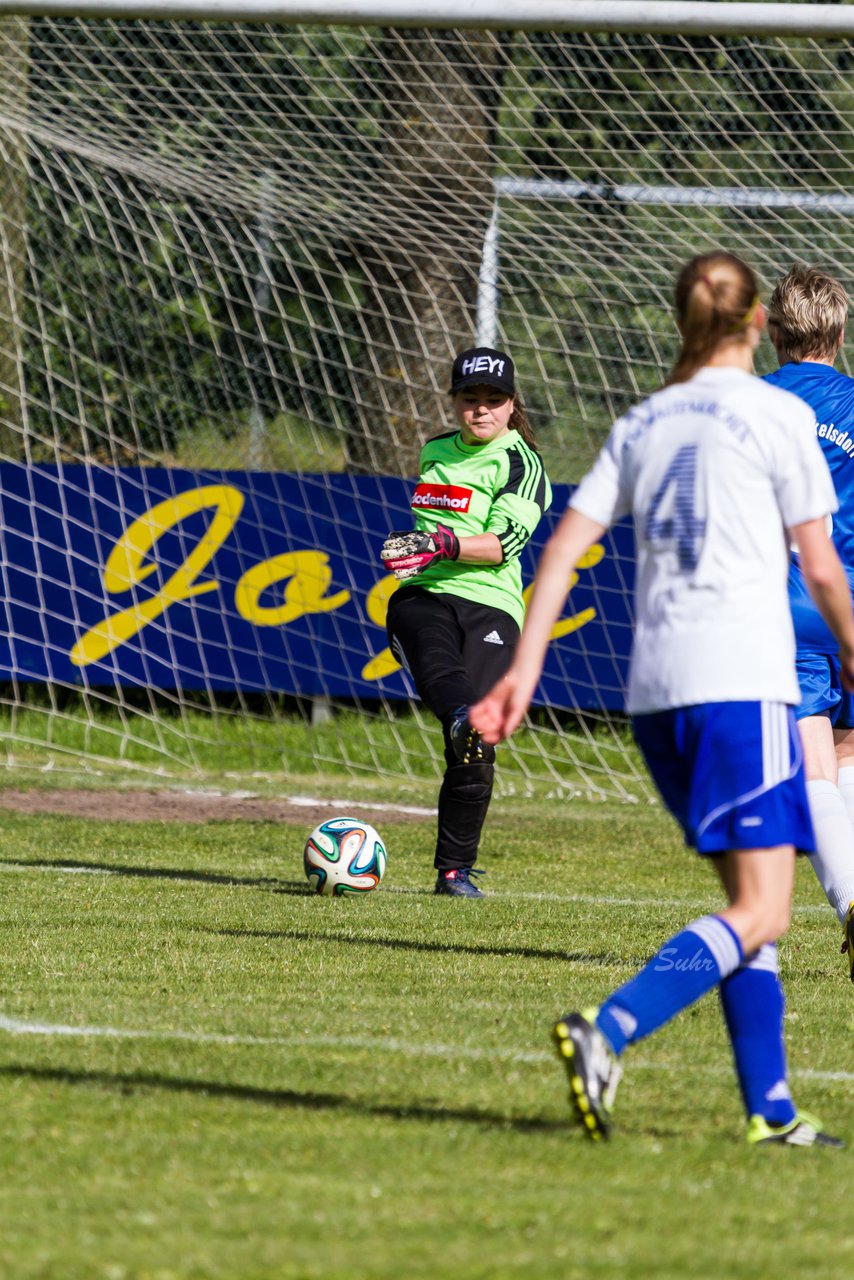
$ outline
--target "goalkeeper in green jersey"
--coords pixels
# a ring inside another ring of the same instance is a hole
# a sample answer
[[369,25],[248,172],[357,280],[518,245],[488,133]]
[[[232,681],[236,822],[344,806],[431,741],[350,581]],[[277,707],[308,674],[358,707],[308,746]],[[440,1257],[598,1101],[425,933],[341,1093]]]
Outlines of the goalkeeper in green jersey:
[[495,748],[483,743],[468,721],[468,706],[479,700],[508,669],[518,641],[524,613],[519,555],[551,502],[551,489],[515,386],[513,361],[507,354],[485,347],[463,351],[453,363],[450,393],[458,428],[429,440],[421,453],[420,476],[411,500],[415,529],[389,534],[380,554],[387,569],[403,582],[389,602],[387,625],[391,649],[410,675],[419,694],[443,725],[446,769],[439,797],[435,866],[437,870],[436,893],[467,898],[483,896],[471,879],[493,784]]

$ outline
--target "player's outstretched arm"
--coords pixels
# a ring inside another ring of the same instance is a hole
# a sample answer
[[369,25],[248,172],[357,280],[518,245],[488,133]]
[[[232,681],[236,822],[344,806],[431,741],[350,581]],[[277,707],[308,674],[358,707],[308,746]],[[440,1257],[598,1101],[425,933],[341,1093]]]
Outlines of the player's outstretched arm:
[[793,527],[789,532],[797,546],[800,566],[807,586],[820,612],[839,643],[842,683],[849,692],[854,691],[854,618],[849,584],[835,548],[828,536],[824,519],[815,519]]
[[470,709],[470,721],[487,743],[494,744],[510,736],[519,725],[529,705],[540,676],[548,643],[567,594],[567,583],[577,562],[588,548],[603,535],[606,527],[570,507],[545,547],[539,563],[520,641],[514,661],[506,676],[479,702]]

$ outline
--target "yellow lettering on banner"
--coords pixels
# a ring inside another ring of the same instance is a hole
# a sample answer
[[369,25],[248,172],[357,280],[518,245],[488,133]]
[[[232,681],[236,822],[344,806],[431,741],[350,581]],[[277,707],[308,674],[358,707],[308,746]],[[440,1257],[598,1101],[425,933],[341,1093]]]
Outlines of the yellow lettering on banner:
[[[246,621],[262,626],[277,626],[286,624],[307,613],[321,613],[339,608],[350,600],[350,592],[345,589],[326,597],[332,578],[328,554],[314,550],[280,554],[256,565],[241,577],[235,591],[235,604],[239,613]],[[270,586],[289,579],[284,592],[284,604],[273,607],[262,606],[259,599]]]
[[[555,640],[578,630],[596,617],[596,610],[592,606],[577,614],[558,621],[551,632],[550,640]],[[582,555],[577,564],[577,568],[592,568],[599,564],[605,554],[605,550],[602,544],[595,543]],[[579,582],[579,574],[573,570],[567,589],[568,593]],[[534,586],[533,581],[524,591],[523,598],[527,607]]]
[[156,505],[129,526],[109,556],[103,575],[104,588],[111,594],[122,593],[143,582],[157,567],[156,562],[145,560],[162,535],[186,518],[208,508],[215,508],[215,512],[205,532],[184,562],[151,598],[105,618],[76,642],[69,655],[72,663],[80,667],[96,662],[138,633],[175,603],[219,588],[217,580],[201,583],[196,581],[233,529],[245,501],[239,490],[227,485],[211,485],[183,493]]
[[[382,579],[372,587],[366,599],[366,611],[371,622],[380,627],[385,627],[389,599],[399,585],[399,581],[391,575]],[[383,679],[399,670],[400,665],[388,646],[368,662],[364,667],[361,674],[363,679],[367,681]]]
[[605,553],[605,549],[603,545],[598,543],[594,543],[588,549],[579,559],[575,568],[592,568],[598,565],[604,557]]

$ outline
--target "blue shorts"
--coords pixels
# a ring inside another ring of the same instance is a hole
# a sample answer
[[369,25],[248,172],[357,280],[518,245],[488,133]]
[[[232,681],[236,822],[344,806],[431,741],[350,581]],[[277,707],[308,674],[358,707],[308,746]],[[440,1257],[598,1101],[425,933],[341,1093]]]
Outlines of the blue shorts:
[[837,656],[823,653],[811,653],[798,651],[796,658],[796,667],[802,702],[795,710],[797,719],[818,715],[827,715],[835,729],[849,729],[854,727],[854,696],[842,688],[840,676],[841,667]]
[[634,716],[633,731],[664,802],[683,828],[687,844],[703,854],[793,844],[802,852],[814,852],[815,844],[806,791],[801,744],[792,708],[781,703],[743,702],[709,703]]
[[[796,712],[797,719],[815,715],[828,715],[835,728],[844,729],[854,728],[854,698],[841,687],[837,642],[810,595],[798,563],[794,561],[789,565],[788,590],[796,641],[796,666],[802,701]],[[850,582],[853,570],[847,570]]]

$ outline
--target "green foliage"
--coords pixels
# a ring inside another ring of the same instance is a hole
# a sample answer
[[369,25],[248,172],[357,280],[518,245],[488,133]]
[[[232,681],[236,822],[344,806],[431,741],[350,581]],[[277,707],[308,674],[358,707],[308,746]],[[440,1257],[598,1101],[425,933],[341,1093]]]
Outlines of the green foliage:
[[517,34],[509,51],[496,151],[500,170],[519,176],[530,171],[551,178],[571,178],[614,185],[630,182],[684,185],[756,185],[759,176],[776,173],[782,186],[822,187],[832,185],[853,145],[848,126],[854,105],[848,76],[852,53],[842,41],[820,47],[801,41],[682,36],[676,39],[639,35]]
[[829,191],[847,190],[844,174],[851,161],[854,115],[850,51],[841,43],[820,47],[791,41],[519,33],[510,41],[496,132],[496,167],[500,177],[537,177],[587,185],[589,194],[570,201],[504,198],[501,211],[503,243],[500,314],[503,332],[517,357],[532,415],[553,479],[579,480],[616,416],[661,384],[676,351],[676,332],[669,313],[673,276],[686,257],[720,245],[742,254],[758,271],[766,288],[798,257],[823,264],[845,277],[854,267],[843,219],[831,214],[811,215],[792,210],[665,204],[618,197],[617,188],[628,186]]
[[[68,203],[66,192],[48,185],[31,188],[41,205],[31,213],[31,236],[48,242],[49,252],[35,268],[29,329],[33,336],[26,383],[34,404],[31,419],[34,432],[44,438],[43,458],[81,453],[119,463],[164,458],[181,451],[177,441],[214,429],[233,436],[233,422],[256,414],[276,436],[290,417],[315,421],[316,454],[322,460],[349,417],[346,397],[328,394],[322,369],[327,360],[340,366],[343,338],[312,314],[312,299],[325,292],[326,306],[350,299],[349,277],[318,254],[308,260],[299,246],[268,248],[267,269],[281,284],[272,298],[257,285],[258,253],[250,241],[258,226],[187,201],[173,207],[154,199],[143,218],[128,226],[126,212],[134,207],[134,185],[113,177],[113,198],[107,202],[90,175],[79,174],[81,188],[88,180],[87,205]],[[282,386],[302,387],[297,413],[280,405]],[[226,260],[212,261],[209,242],[215,237],[230,249]],[[116,227],[125,229],[120,257],[109,246]]]
[[164,459],[168,464],[195,470],[243,470],[252,463],[253,469],[293,472],[343,472],[346,468],[344,442],[330,431],[322,433],[314,424],[288,414],[281,414],[270,421],[254,418],[251,412],[241,418],[226,420],[219,418],[199,422],[176,437],[173,456]]
[[[387,370],[370,346],[378,321],[367,306],[378,244],[397,227],[378,180],[393,135],[397,168],[411,122],[413,166],[420,162],[417,100],[408,101],[388,59],[406,59],[406,38],[366,29],[275,29],[199,23],[39,21],[30,23],[30,94],[71,136],[72,148],[32,147],[27,232],[33,251],[22,332],[35,459],[84,454],[113,462],[190,460],[209,431],[222,436],[226,454],[252,418],[273,438],[287,422],[311,422],[319,465],[336,464],[348,433],[365,428],[355,404],[379,407],[369,430],[381,432]],[[458,76],[491,117],[495,177],[547,178],[588,184],[588,195],[568,202],[502,199],[500,319],[555,480],[579,479],[614,417],[661,382],[676,341],[667,312],[673,269],[690,254],[720,243],[746,254],[767,280],[798,255],[854,271],[845,226],[838,217],[761,209],[672,207],[615,198],[624,184],[701,188],[770,187],[787,191],[847,191],[854,144],[852,54],[842,42],[502,32],[499,71],[492,84],[457,49]],[[454,36],[436,35],[436,67],[454,67]],[[421,291],[406,277],[412,297],[384,299],[390,315],[405,317]],[[93,131],[106,130],[105,160],[77,153]],[[430,200],[429,174],[412,174],[418,201]],[[458,124],[457,81],[448,88],[453,138]],[[447,214],[439,207],[424,220],[446,227]],[[290,459],[276,447],[269,465]]]

